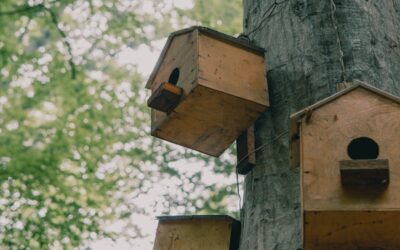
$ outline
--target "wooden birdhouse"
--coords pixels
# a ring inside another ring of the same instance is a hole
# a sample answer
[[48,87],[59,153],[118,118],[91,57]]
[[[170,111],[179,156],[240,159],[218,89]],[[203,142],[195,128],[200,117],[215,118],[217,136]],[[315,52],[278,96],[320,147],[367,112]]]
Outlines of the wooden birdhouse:
[[152,108],[151,121],[151,134],[156,137],[217,157],[226,149],[245,131],[251,126],[268,105],[268,97],[264,58],[264,50],[250,44],[247,40],[235,38],[204,27],[192,27],[171,34],[151,75],[146,86],[151,92],[151,96],[148,101],[148,106]]
[[291,162],[293,167],[301,165],[301,192],[303,223],[303,237],[304,249],[400,249],[399,227],[400,223],[400,159],[399,155],[400,143],[400,99],[392,95],[368,85],[362,84],[356,84],[293,115],[291,119]]
[[193,250],[202,250],[206,249],[219,250],[236,250],[239,248],[240,230],[240,222],[228,216],[214,215],[200,215],[196,216],[166,216],[158,217],[159,221],[153,250],[184,250],[188,249]]

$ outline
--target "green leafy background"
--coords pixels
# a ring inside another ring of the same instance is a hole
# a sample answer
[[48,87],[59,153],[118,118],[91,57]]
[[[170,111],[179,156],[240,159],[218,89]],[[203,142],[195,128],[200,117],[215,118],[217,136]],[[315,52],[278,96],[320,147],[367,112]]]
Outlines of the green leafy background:
[[[120,63],[125,52],[146,49],[157,54],[165,37],[174,30],[193,25],[205,25],[232,35],[240,34],[242,25],[241,0],[198,0],[182,8],[182,1],[76,0],[0,0],[0,249],[91,249],[92,243],[102,239],[123,240],[140,250],[150,246],[153,235],[142,228],[149,220],[154,224],[154,215],[167,214],[222,213],[237,216],[237,199],[233,149],[229,149],[220,159],[213,158],[152,138],[149,134],[149,111],[144,104],[149,93],[144,90],[145,73],[139,71],[138,63]],[[135,61],[147,61],[145,57]]]

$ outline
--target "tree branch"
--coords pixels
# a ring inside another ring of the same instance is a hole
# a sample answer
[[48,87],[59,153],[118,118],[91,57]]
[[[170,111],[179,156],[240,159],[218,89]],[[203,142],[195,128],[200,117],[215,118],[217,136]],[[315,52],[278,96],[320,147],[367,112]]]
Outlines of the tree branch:
[[56,14],[53,10],[49,8],[45,8],[45,9],[50,15],[52,23],[53,23],[62,39],[62,41],[64,45],[67,49],[67,51],[69,55],[68,63],[71,69],[71,77],[72,79],[76,79],[76,68],[75,64],[73,60],[72,48],[70,43],[68,42],[66,33],[58,26],[59,23],[58,18]]
[[0,11],[0,16],[5,16],[14,15],[26,12],[37,11],[43,11],[41,10],[45,9],[43,4],[37,4],[39,5],[29,6],[27,5],[13,10],[5,11]]

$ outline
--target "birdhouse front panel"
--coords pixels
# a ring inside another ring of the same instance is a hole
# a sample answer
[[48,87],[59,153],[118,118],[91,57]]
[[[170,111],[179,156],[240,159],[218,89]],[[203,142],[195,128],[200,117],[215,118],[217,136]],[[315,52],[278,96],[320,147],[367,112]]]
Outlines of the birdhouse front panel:
[[151,132],[153,136],[214,156],[218,156],[226,150],[247,128],[251,126],[268,105],[268,97],[263,50],[252,46],[247,42],[203,27],[193,27],[172,34],[169,39],[153,72],[146,87],[152,90],[152,94],[147,103],[152,109],[151,121],[152,119]]
[[[358,88],[313,111],[308,124],[305,120],[301,126],[302,176],[304,209],[308,211],[345,210],[383,210],[400,209],[400,180],[397,176],[400,172],[400,158],[397,150],[400,146],[400,105],[384,97],[363,88]],[[369,144],[377,146],[377,151],[363,157],[365,159],[387,159],[390,167],[390,185],[381,187],[348,187],[341,184],[340,162],[344,160],[357,160],[351,158],[352,152],[368,150]],[[352,142],[363,141],[363,137],[365,141],[356,148],[351,148]]]
[[291,157],[300,159],[301,171],[304,249],[360,249],[387,246],[393,247],[383,249],[400,249],[398,230],[393,230],[393,226],[400,221],[400,158],[397,151],[400,146],[400,108],[399,99],[367,85],[356,85],[348,89],[316,104],[293,116],[297,121],[298,136],[292,136],[292,149],[301,155]]
[[202,250],[206,249],[221,250],[237,250],[240,237],[240,222],[228,216],[210,215],[211,216],[202,215],[198,216],[165,216],[159,217],[159,224],[157,229],[155,242],[153,250],[185,250],[189,249],[194,250]]
[[165,82],[171,83],[182,88],[185,93],[189,93],[191,89],[196,86],[198,70],[198,32],[194,31],[175,34],[164,49],[161,55],[162,61],[159,61],[156,66],[157,71],[153,71],[146,86],[153,91],[155,91],[159,85]]

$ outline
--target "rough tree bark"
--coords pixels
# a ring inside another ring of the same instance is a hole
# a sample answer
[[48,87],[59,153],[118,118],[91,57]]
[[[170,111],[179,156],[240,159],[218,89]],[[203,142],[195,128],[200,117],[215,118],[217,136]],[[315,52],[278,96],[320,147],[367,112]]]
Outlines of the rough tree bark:
[[266,49],[266,57],[268,68],[268,77],[271,106],[256,124],[256,147],[261,147],[257,154],[257,165],[252,172],[247,175],[245,181],[245,197],[242,212],[242,232],[241,249],[274,249],[293,250],[301,247],[300,214],[299,169],[290,170],[288,162],[288,119],[290,114],[335,93],[340,83],[358,79],[400,96],[400,0],[248,0],[244,0],[244,31],[254,43]]

